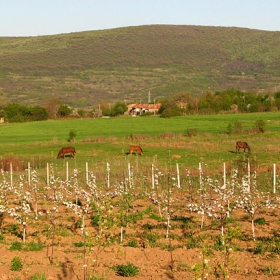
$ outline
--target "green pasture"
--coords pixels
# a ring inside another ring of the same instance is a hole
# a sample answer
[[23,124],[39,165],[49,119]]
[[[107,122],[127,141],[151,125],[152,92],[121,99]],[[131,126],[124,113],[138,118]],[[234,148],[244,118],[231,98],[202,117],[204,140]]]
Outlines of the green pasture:
[[[53,163],[59,167],[65,165],[66,161],[72,166],[84,168],[86,161],[90,168],[97,167],[105,169],[107,162],[118,167],[118,172],[127,162],[147,168],[153,163],[164,168],[174,168],[177,162],[185,169],[197,169],[199,162],[202,162],[207,170],[221,171],[224,161],[232,165],[237,161],[241,161],[246,157],[258,166],[268,167],[279,162],[279,129],[280,117],[279,113],[267,113],[211,115],[205,116],[184,116],[165,119],[157,117],[134,117],[126,116],[115,118],[56,120],[37,122],[10,124],[5,123],[0,125],[1,159],[17,157],[24,162],[31,162],[31,165],[37,168],[44,168],[47,163]],[[75,159],[56,160],[56,156],[60,148],[69,145],[75,146],[77,153]],[[247,141],[251,147],[252,151],[250,156],[235,153],[235,144],[237,140]],[[233,124],[241,121],[245,132],[241,134],[227,134],[229,123]],[[266,133],[259,134],[247,132],[254,128],[255,122],[260,119],[266,122]],[[144,151],[144,156],[128,155],[129,144],[140,144]],[[68,143],[69,133],[72,129],[77,133],[74,143]],[[186,132],[193,129],[197,132],[195,136],[189,137]]]

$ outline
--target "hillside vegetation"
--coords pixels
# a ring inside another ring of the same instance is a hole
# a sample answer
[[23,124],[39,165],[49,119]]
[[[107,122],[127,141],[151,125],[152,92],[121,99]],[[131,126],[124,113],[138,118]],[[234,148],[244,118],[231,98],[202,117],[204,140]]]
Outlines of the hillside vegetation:
[[41,104],[49,99],[58,97],[70,105],[79,107],[96,106],[102,99],[111,102],[120,100],[130,102],[147,102],[149,90],[152,98],[161,99],[183,91],[198,95],[209,90],[213,91],[234,88],[241,90],[256,92],[276,91],[280,82],[280,48],[280,39],[279,32],[264,31],[239,28],[191,26],[152,25],[73,33],[49,36],[27,37],[0,37],[0,58],[1,62],[0,77],[1,102],[9,101],[27,104]]

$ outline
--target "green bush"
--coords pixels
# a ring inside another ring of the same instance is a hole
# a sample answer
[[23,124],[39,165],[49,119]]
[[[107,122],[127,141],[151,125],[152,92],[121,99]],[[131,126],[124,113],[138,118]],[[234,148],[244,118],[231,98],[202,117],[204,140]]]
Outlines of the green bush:
[[14,271],[20,271],[22,269],[23,265],[23,264],[22,260],[18,257],[17,256],[13,258],[11,262],[11,270]]
[[26,243],[26,250],[29,251],[41,251],[44,247],[42,243],[36,243],[32,241],[30,243]]
[[74,142],[75,139],[77,135],[76,131],[73,129],[71,129],[69,133],[68,143],[69,142]]
[[28,280],[46,280],[47,278],[46,279],[45,273],[37,273],[28,278]]
[[182,112],[180,108],[176,106],[174,107],[165,109],[162,113],[161,116],[163,118],[168,118],[176,116],[182,116]]
[[59,108],[57,112],[57,116],[60,117],[64,117],[69,116],[72,112],[73,110],[66,105],[64,105],[62,104]]
[[27,106],[14,103],[12,104],[8,104],[4,109],[4,116],[7,121],[12,122],[21,122],[36,121],[40,121],[45,120],[49,117],[48,113],[46,109],[40,106]]
[[236,121],[234,124],[233,129],[233,133],[238,134],[243,133],[244,129],[243,128],[243,123],[240,121]]
[[260,119],[256,121],[255,124],[255,128],[258,133],[264,133],[266,129],[266,122],[264,120]]
[[198,132],[198,130],[194,128],[190,128],[186,130],[186,136],[189,137],[197,136]]
[[261,217],[263,218],[258,218],[254,220],[254,223],[260,225],[265,225],[266,221],[265,222],[265,218]]
[[138,267],[137,267],[131,263],[126,264],[128,265],[118,265],[113,267],[113,268],[117,273],[119,275],[125,277],[131,277],[136,275],[140,272],[139,271]]
[[266,250],[263,244],[261,243],[257,243],[254,248],[253,252],[255,253],[253,254],[261,254],[261,255],[265,253]]
[[75,242],[77,243],[73,243],[75,247],[83,247],[84,246],[84,242]]
[[21,251],[22,249],[22,243],[17,241],[15,242],[13,242],[10,248],[10,251]]
[[5,238],[4,237],[1,233],[0,236],[0,243],[2,240],[3,242]]
[[7,227],[7,231],[11,232],[12,233],[17,233],[15,232],[19,231],[19,226],[17,225],[11,225]]
[[99,224],[100,218],[101,217],[97,215],[95,216],[93,215],[90,217],[91,221],[91,225],[94,226],[98,226]]
[[136,239],[133,238],[133,239],[128,242],[127,242],[126,246],[130,247],[134,247],[134,248],[138,247],[138,243]]

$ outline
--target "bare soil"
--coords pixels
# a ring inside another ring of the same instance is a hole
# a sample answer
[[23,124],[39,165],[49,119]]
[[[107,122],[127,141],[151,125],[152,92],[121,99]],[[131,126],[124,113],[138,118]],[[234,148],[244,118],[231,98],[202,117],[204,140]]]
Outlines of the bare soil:
[[[221,233],[219,224],[213,225],[213,221],[206,218],[204,228],[200,229],[201,216],[187,211],[185,205],[181,204],[172,218],[169,238],[165,238],[166,226],[164,221],[158,221],[146,215],[141,219],[129,225],[124,231],[123,245],[117,244],[120,237],[119,228],[115,228],[116,239],[114,243],[108,246],[93,246],[84,256],[84,248],[73,245],[82,241],[81,230],[74,227],[76,220],[70,210],[59,211],[60,215],[58,219],[60,231],[64,229],[68,234],[56,234],[54,241],[54,247],[51,246],[52,239],[47,236],[45,231],[48,226],[48,220],[43,218],[39,221],[30,221],[28,226],[26,243],[32,242],[41,242],[44,246],[43,250],[34,252],[25,250],[11,251],[11,244],[16,241],[22,242],[22,237],[8,230],[9,226],[16,223],[10,218],[6,216],[3,222],[2,231],[5,238],[0,247],[0,280],[21,279],[28,279],[34,274],[44,272],[47,280],[61,279],[59,280],[85,279],[85,270],[84,263],[87,264],[87,274],[90,279],[120,279],[124,277],[119,275],[112,268],[117,265],[131,263],[140,269],[137,276],[126,278],[139,280],[156,279],[198,279],[204,271],[206,279],[225,279],[222,272],[226,272],[230,279],[259,279],[280,279],[280,263],[279,254],[266,251],[262,253],[256,253],[255,246],[270,237],[276,236],[280,229],[279,216],[279,209],[263,211],[257,216],[265,219],[265,225],[256,225],[256,241],[252,241],[251,222],[242,211],[235,211],[228,228],[241,228],[242,236],[233,240],[231,247],[234,249],[229,251],[229,257],[226,257],[225,248],[221,250],[215,249],[214,244]],[[138,199],[135,203],[134,211],[139,213],[150,206],[151,202],[146,199]],[[23,268],[19,271],[12,271],[10,266],[12,260],[16,255],[23,260]],[[143,232],[146,225],[151,225],[147,232],[158,236],[156,242],[151,244]],[[137,246],[133,248],[125,245],[132,239],[137,239]],[[93,234],[97,234],[93,226],[87,220],[87,230]],[[192,223],[188,226],[184,226],[181,222],[183,216]],[[202,252],[205,247],[211,248],[210,253],[203,256]],[[196,274],[192,268],[196,265],[200,268]],[[197,246],[189,246],[191,239]],[[38,207],[43,211],[46,205]],[[51,264],[52,249],[53,248],[53,261]],[[205,262],[205,270],[201,269]],[[221,265],[225,266],[223,271]]]

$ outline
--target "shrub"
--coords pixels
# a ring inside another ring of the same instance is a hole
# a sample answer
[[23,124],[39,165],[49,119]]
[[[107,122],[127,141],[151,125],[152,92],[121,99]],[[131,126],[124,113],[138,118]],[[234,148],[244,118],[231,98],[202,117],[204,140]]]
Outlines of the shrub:
[[73,243],[75,247],[83,247],[84,246],[84,242],[75,242],[77,243]]
[[198,134],[198,130],[194,128],[190,128],[186,130],[186,136],[188,137],[192,137],[197,135]]
[[32,276],[27,279],[29,280],[46,280],[47,279],[45,275],[45,273],[37,273]]
[[75,224],[75,228],[77,229],[78,228],[82,228],[83,224],[83,222],[82,218],[79,218]]
[[233,134],[233,126],[230,122],[227,127],[227,133],[229,134]]
[[13,242],[10,248],[10,251],[21,251],[22,249],[22,243],[20,242],[15,241],[17,242]]
[[243,126],[242,122],[238,121],[237,120],[234,124],[233,131],[233,133],[238,134],[243,133]]
[[126,245],[126,246],[130,247],[134,247],[134,248],[138,247],[138,244],[136,239],[133,239],[129,241]]
[[33,242],[27,243],[26,244],[26,250],[29,251],[41,251],[44,247],[42,243],[36,243],[32,241]]
[[18,257],[17,256],[13,258],[11,262],[11,270],[14,271],[20,271],[22,269],[23,265],[23,264],[22,260]]
[[176,116],[181,116],[182,114],[182,113],[181,109],[177,107],[172,107],[174,108],[168,108],[163,111],[161,115],[161,117],[166,118],[168,118]]
[[80,108],[77,112],[79,116],[84,117],[86,114],[87,113],[83,110],[81,109]]
[[119,275],[125,277],[131,277],[136,275],[140,272],[139,271],[138,267],[137,267],[131,263],[126,264],[128,265],[118,265],[113,267],[113,268],[117,273]]
[[64,117],[69,116],[72,112],[73,110],[66,105],[61,105],[58,110],[57,112],[57,116],[60,117]]
[[73,129],[71,129],[69,133],[68,143],[69,142],[74,142],[77,135],[76,131]]
[[265,225],[266,221],[265,222],[265,218],[261,217],[263,218],[258,218],[254,220],[254,223],[260,225]]
[[116,102],[111,109],[110,115],[113,116],[123,115],[127,110],[127,105],[126,107],[125,103],[121,102]]
[[10,122],[18,122],[37,121],[45,120],[47,119],[49,115],[46,109],[40,106],[27,106],[14,103],[6,106],[4,110],[5,111],[4,115],[6,120]]
[[150,232],[147,232],[146,235],[146,239],[147,239],[150,246],[156,246],[157,242],[157,241],[160,237],[159,234]]
[[255,124],[255,128],[258,133],[264,133],[266,128],[266,124],[264,120],[260,119],[256,121]]
[[236,121],[234,124],[230,123],[228,124],[227,131],[228,134],[240,134],[244,132],[243,123],[240,121]]
[[93,215],[90,217],[91,221],[91,225],[94,226],[98,226],[100,221],[100,216],[96,215],[96,216]]
[[101,278],[97,276],[88,275],[87,278],[87,280],[104,280],[104,279],[102,276]]
[[261,243],[257,243],[254,248],[253,252],[255,253],[253,254],[264,254],[266,250],[263,244]]

